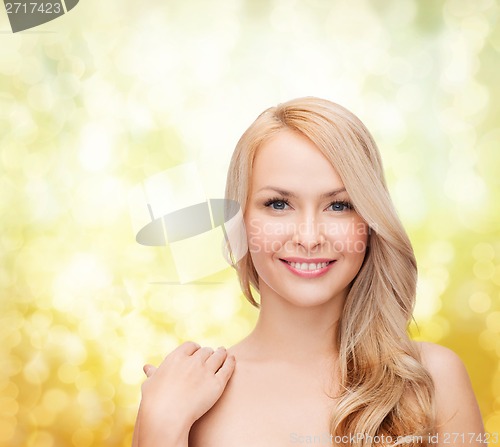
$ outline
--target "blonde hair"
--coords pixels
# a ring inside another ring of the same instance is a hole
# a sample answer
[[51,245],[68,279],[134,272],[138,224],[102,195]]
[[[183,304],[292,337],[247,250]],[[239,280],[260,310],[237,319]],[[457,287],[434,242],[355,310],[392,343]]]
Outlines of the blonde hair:
[[[346,299],[338,330],[339,370],[334,372],[340,379],[340,394],[331,397],[336,399],[336,407],[331,419],[330,433],[335,436],[355,436],[348,441],[358,446],[402,444],[409,445],[428,445],[428,435],[435,430],[434,388],[431,377],[423,366],[417,349],[408,337],[407,330],[414,309],[417,275],[416,261],[410,241],[398,217],[388,192],[379,151],[370,133],[356,116],[341,106],[326,100],[310,97],[292,100],[264,111],[245,132],[237,144],[229,167],[226,188],[226,198],[236,200],[245,212],[249,191],[254,157],[261,144],[282,129],[297,131],[311,140],[336,169],[357,212],[370,227],[369,245],[362,267],[352,283]],[[251,287],[259,291],[259,277],[248,252],[235,266],[244,295],[254,306],[259,307],[252,294]]]

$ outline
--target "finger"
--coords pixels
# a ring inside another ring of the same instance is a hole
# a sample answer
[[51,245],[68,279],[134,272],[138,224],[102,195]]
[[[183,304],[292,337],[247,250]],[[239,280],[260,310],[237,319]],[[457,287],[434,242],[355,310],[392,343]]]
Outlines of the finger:
[[211,356],[214,352],[213,348],[209,347],[202,347],[193,354],[193,357],[196,357],[200,359],[204,362]]
[[143,370],[146,375],[148,378],[152,376],[157,369],[157,368],[152,365],[148,364],[146,364],[145,366],[144,364]]
[[196,351],[200,349],[201,346],[199,344],[192,341],[186,341],[179,346],[173,351],[182,353],[186,355],[193,355]]
[[214,373],[219,369],[225,360],[228,354],[227,353],[226,349],[223,347],[219,347],[206,361],[206,365],[213,370]]
[[219,378],[224,384],[225,385],[226,384],[233,373],[235,368],[236,362],[234,355],[228,355],[222,366],[220,368],[215,374],[215,376]]

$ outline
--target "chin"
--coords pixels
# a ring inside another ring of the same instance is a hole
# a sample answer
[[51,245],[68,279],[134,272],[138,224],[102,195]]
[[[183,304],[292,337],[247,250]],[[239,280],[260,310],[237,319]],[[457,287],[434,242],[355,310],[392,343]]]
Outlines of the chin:
[[329,294],[324,291],[329,289],[324,286],[318,286],[319,290],[315,287],[308,286],[306,287],[297,287],[292,290],[288,290],[272,289],[272,294],[278,296],[284,301],[297,307],[306,308],[319,306],[323,306],[329,303],[333,305],[334,303],[338,304],[338,300],[344,301],[347,294],[347,290],[336,290],[330,289]]

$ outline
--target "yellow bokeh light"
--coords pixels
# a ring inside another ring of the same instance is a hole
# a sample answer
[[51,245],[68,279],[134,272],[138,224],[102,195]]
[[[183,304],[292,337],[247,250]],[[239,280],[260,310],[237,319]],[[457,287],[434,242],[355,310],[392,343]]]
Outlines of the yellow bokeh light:
[[489,331],[500,333],[500,311],[496,311],[489,314],[486,319],[486,324]]

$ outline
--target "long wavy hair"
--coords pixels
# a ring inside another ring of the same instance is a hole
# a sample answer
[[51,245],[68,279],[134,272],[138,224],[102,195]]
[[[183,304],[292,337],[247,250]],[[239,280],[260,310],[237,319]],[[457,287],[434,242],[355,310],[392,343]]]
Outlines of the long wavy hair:
[[[351,284],[337,332],[339,358],[337,370],[332,373],[341,380],[338,393],[331,396],[337,402],[330,420],[330,431],[337,443],[348,443],[362,447],[376,445],[396,445],[425,446],[435,429],[434,387],[431,376],[422,364],[419,352],[407,333],[415,303],[417,272],[416,261],[410,241],[398,217],[389,194],[378,149],[370,133],[356,116],[341,106],[323,99],[307,97],[295,99],[268,109],[259,116],[240,138],[232,157],[227,175],[226,198],[239,202],[244,214],[248,198],[254,157],[261,144],[282,129],[292,130],[308,137],[331,163],[341,178],[357,213],[370,227],[369,244],[362,267]],[[252,294],[252,287],[259,292],[259,278],[249,252],[234,265],[238,275],[243,293],[253,306],[260,307]]]

